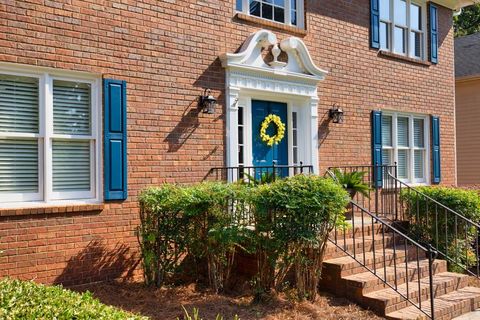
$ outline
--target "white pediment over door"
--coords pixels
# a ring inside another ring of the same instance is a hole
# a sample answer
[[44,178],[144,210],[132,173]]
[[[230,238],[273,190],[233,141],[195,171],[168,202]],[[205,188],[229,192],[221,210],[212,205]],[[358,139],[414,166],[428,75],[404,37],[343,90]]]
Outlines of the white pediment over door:
[[[283,76],[290,78],[295,78],[309,82],[317,82],[325,78],[327,71],[321,69],[316,66],[304,42],[300,39],[296,37],[290,37],[278,42],[276,35],[270,31],[266,30],[260,30],[250,35],[243,44],[238,53],[229,53],[221,55],[222,66],[229,69],[243,69],[246,71],[251,70]],[[267,63],[264,58],[263,51],[266,49],[270,50],[273,57],[272,61]],[[278,59],[283,50],[287,56],[287,61],[279,61]]]
[[[256,128],[252,128],[250,121],[252,100],[262,100],[280,102],[287,104],[289,117],[293,109],[301,119],[298,124],[300,129],[303,143],[301,150],[304,158],[300,159],[304,164],[313,166],[314,172],[318,173],[319,164],[318,149],[318,83],[326,78],[327,72],[316,66],[305,44],[301,39],[291,36],[279,42],[275,34],[267,30],[259,30],[248,37],[237,53],[227,53],[219,56],[226,71],[226,166],[235,167],[239,166],[239,155],[238,111],[242,111],[245,132],[243,137],[245,154],[243,164],[247,166],[252,164],[251,146],[252,135],[258,133]],[[293,157],[289,157],[289,165]],[[287,127],[292,127],[290,122]],[[289,144],[289,150],[293,148]]]

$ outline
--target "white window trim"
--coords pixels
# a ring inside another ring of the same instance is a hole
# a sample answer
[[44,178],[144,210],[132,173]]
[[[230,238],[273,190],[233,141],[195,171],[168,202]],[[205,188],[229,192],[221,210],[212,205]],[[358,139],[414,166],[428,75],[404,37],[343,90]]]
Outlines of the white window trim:
[[[291,22],[291,0],[285,0],[285,21],[284,23],[276,21],[272,19],[268,19],[261,17],[256,16],[252,16],[263,20],[286,25],[303,29],[305,28],[304,9],[304,0],[297,0],[297,7],[296,11],[297,21],[297,25],[293,25]],[[250,12],[250,0],[242,0],[242,10],[237,12],[241,12],[247,15],[251,15]]]
[[[427,23],[427,8],[426,1],[422,0],[406,0],[406,19],[407,25],[397,24],[394,18],[395,17],[394,8],[394,0],[389,0],[390,4],[390,16],[388,20],[380,19],[380,22],[385,22],[388,26],[388,48],[381,48],[381,51],[385,51],[394,53],[400,55],[419,60],[425,61],[427,58],[427,39],[426,35]],[[410,17],[410,6],[412,3],[421,7],[422,20],[422,24],[421,26],[422,30],[418,30],[411,28]],[[404,45],[405,47],[405,53],[399,53],[394,50],[395,38],[395,25],[404,28],[407,32]],[[410,43],[411,31],[423,34],[422,35],[421,57],[417,57],[410,54]]]
[[[389,111],[382,111],[382,116],[392,116],[392,146],[382,146],[382,149],[387,150],[393,150],[393,162],[398,164],[398,149],[409,150],[408,157],[408,175],[407,179],[399,179],[411,185],[427,185],[431,184],[431,180],[430,175],[431,171],[430,164],[430,144],[429,117],[426,115]],[[409,138],[409,147],[398,147],[397,124],[398,117],[405,117],[409,118]],[[424,122],[424,148],[414,147],[414,138],[413,123],[414,119],[422,119]],[[414,150],[424,150],[424,179],[416,179],[414,175]]]
[[[26,193],[12,193],[0,194],[0,206],[9,208],[22,207],[42,207],[48,205],[64,205],[102,203],[102,152],[101,148],[102,136],[102,122],[101,79],[100,75],[94,75],[81,72],[69,71],[23,65],[14,65],[7,63],[0,63],[0,74],[30,77],[39,79],[39,134],[19,133],[0,133],[0,137],[11,138],[37,138],[39,142],[39,192],[34,194]],[[85,136],[53,134],[53,80],[61,80],[87,83],[91,85],[91,135]],[[52,140],[60,138],[90,140],[91,191],[71,192],[54,192],[52,186],[53,177],[52,170]]]

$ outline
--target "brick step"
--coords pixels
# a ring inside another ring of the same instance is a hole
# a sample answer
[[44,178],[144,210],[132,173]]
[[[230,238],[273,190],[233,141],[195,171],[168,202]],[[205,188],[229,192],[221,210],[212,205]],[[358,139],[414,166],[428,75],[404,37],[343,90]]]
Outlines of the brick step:
[[[385,234],[383,237],[382,234],[377,234],[379,235],[360,236],[353,238],[337,238],[337,245],[342,248],[338,248],[333,242],[328,241],[324,260],[332,259],[345,256],[344,249],[348,252],[353,253],[354,247],[356,253],[369,252],[373,250],[373,249],[378,250],[383,248],[383,246],[387,247],[391,247],[393,244],[393,236],[390,234]],[[397,236],[394,240],[399,244],[401,239]]]
[[[376,269],[378,276],[385,280],[390,284],[395,284],[395,273],[397,286],[398,285],[404,284],[406,280],[410,281],[429,276],[429,264],[428,259],[420,260],[417,266],[417,261],[410,262],[399,265],[395,268],[391,266],[384,268]],[[349,276],[343,277],[345,284],[345,291],[350,298],[357,298],[371,292],[388,288],[388,286],[384,284],[384,282],[372,273],[368,271],[366,272],[355,274]],[[447,271],[447,262],[444,260],[435,260],[432,265],[433,275]]]
[[[429,303],[430,292],[429,280],[428,276],[420,279],[420,289],[418,280],[398,285],[398,292],[390,288],[385,289],[372,292],[364,295],[362,299],[361,304],[373,310],[378,314],[383,315],[405,308],[412,305],[397,293],[399,292],[407,297],[407,284],[408,286],[408,296],[414,303],[422,302],[422,306]],[[448,272],[443,272],[433,276],[434,297],[438,297],[463,288],[467,286],[469,277],[466,275]]]
[[[463,288],[446,294],[434,299],[435,320],[450,320],[451,319],[473,311],[480,308],[480,288],[474,287],[465,287]],[[419,310],[413,306],[410,306],[405,308],[386,314],[386,318],[390,320],[407,320],[428,319],[428,317]],[[427,314],[431,314],[430,304],[429,302],[424,305],[422,303],[422,308]]]
[[[384,268],[384,266],[393,266],[395,260],[397,265],[405,262],[407,254],[407,262],[417,258],[417,247],[407,245],[406,252],[403,245],[396,250],[395,255],[394,254],[394,248],[385,248],[385,255],[382,248],[373,252],[357,253],[355,259],[349,256],[325,260],[323,263],[323,267],[322,274],[340,278],[358,273],[362,273],[367,271],[357,260],[364,264],[373,270],[374,265],[376,269]],[[425,258],[425,252],[419,250],[418,252],[420,260],[421,259]]]
[[[372,235],[372,233],[377,234],[382,234],[382,230],[386,229],[384,230],[385,235],[388,231],[381,223],[376,223],[372,224],[370,220],[367,223],[367,218],[365,218],[363,228],[362,227],[361,220],[355,220],[355,229],[350,221],[346,221],[349,225],[346,230],[339,229],[341,228],[336,229],[336,235],[338,239],[344,237],[344,233],[346,238],[351,238],[355,233],[355,237],[361,237],[362,233],[366,236]],[[335,230],[328,235],[333,239],[335,236]]]
[[[329,290],[338,295],[345,295],[345,289],[346,289],[344,277],[356,274],[364,273],[369,271],[357,261],[364,262],[363,253],[356,254],[356,260],[349,256],[346,256],[323,261],[322,276],[320,282],[320,286],[325,289]],[[397,249],[394,257],[394,250],[390,248],[385,249],[385,256],[383,250],[375,250],[375,260],[374,257],[374,252],[365,252],[365,263],[368,268],[379,271],[384,269],[384,267],[392,266],[396,263],[397,266],[404,266],[406,261],[417,260],[417,252],[416,247],[411,246],[407,246],[407,251]],[[425,253],[419,250],[419,259],[425,259]]]

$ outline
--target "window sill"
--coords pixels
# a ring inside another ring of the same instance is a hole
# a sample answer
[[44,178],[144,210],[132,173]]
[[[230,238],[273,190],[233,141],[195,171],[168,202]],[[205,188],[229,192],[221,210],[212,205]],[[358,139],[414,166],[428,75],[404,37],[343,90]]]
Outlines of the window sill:
[[379,52],[378,50],[378,55],[387,58],[397,60],[402,60],[406,62],[423,66],[427,66],[427,67],[432,65],[432,63],[428,61],[417,59],[394,53],[389,51],[380,50]]
[[307,35],[307,30],[298,27],[286,25],[278,22],[271,21],[257,17],[248,15],[244,13],[238,12],[235,16],[234,18],[239,20],[246,21],[252,23],[258,24],[269,27],[277,29],[295,34],[300,36],[304,36]]
[[55,214],[71,213],[86,212],[99,212],[103,211],[104,207],[104,203],[90,203],[80,202],[76,203],[72,202],[68,204],[50,203],[27,204],[27,203],[18,204],[18,206],[15,206],[0,208],[0,217],[2,217],[32,215]]

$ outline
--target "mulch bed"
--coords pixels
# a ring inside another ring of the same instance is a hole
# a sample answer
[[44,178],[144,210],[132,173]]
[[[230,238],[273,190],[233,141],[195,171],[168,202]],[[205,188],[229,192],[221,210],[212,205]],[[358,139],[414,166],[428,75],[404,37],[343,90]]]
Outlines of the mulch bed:
[[251,294],[243,294],[219,295],[197,288],[194,284],[170,288],[155,289],[146,287],[141,283],[126,283],[108,282],[73,288],[78,291],[84,291],[88,290],[103,303],[119,307],[125,310],[160,320],[174,320],[178,317],[183,320],[183,306],[190,312],[194,307],[199,309],[202,320],[214,320],[217,314],[223,315],[225,320],[233,319],[234,315],[238,315],[241,320],[263,319],[268,320],[306,320],[319,319],[326,320],[383,319],[345,299],[336,297],[326,293],[321,293],[315,303],[306,302],[295,303],[284,294],[269,301],[261,304],[253,303],[253,298]]

